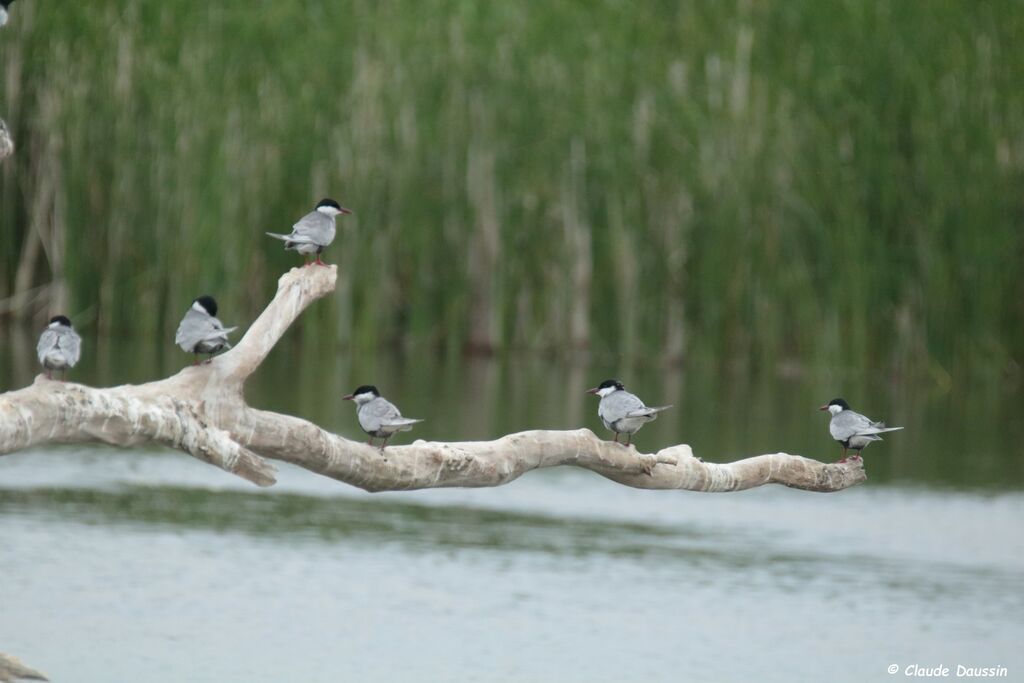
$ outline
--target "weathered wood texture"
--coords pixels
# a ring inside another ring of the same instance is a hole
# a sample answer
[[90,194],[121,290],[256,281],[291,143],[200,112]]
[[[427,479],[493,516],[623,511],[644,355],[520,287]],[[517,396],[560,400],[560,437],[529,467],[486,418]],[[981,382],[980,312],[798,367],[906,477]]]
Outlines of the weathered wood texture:
[[25,665],[16,658],[12,656],[0,653],[0,682],[5,683],[26,679],[46,681],[48,680],[42,673]]

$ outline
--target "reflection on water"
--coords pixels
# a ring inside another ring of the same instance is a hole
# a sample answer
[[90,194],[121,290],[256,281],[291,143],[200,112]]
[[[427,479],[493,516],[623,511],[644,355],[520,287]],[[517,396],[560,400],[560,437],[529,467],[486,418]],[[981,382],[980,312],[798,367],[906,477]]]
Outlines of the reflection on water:
[[88,683],[112,680],[161,681],[390,680],[678,680],[682,670],[688,680],[812,681],[825,669],[835,681],[881,680],[881,668],[893,661],[997,662],[1018,671],[1024,588],[1024,541],[1018,532],[1024,496],[862,487],[834,495],[815,495],[775,487],[728,495],[636,491],[572,468],[539,472],[499,489],[451,490],[369,495],[285,465],[279,487],[262,491],[176,453],[96,449],[25,453],[0,459],[1,642],[57,679]]
[[[994,384],[939,391],[932,385],[882,384],[870,376],[744,381],[714,375],[695,363],[686,373],[650,367],[570,364],[535,358],[444,364],[413,357],[350,358],[329,348],[283,344],[245,389],[251,404],[307,417],[340,434],[360,436],[352,408],[337,399],[358,384],[375,382],[410,415],[427,418],[413,436],[430,439],[477,439],[528,428],[588,426],[600,432],[595,402],[583,389],[614,374],[647,399],[677,406],[637,435],[644,450],[685,441],[707,459],[722,461],[777,449],[827,459],[839,456],[816,405],[840,393],[866,412],[907,428],[866,451],[868,485],[835,494],[812,494],[773,487],[726,495],[637,491],[570,467],[532,473],[505,487],[371,495],[284,464],[278,485],[265,491],[168,449],[111,449],[100,446],[55,447],[0,457],[0,650],[16,653],[58,681],[431,681],[701,681],[886,680],[888,664],[1008,666],[1011,679],[1024,672],[1020,615],[1024,607],[1024,504],[1019,397]],[[144,343],[90,349],[73,377],[91,384],[108,385],[165,375],[189,359]],[[0,387],[17,387],[32,381],[30,339],[0,349]]]

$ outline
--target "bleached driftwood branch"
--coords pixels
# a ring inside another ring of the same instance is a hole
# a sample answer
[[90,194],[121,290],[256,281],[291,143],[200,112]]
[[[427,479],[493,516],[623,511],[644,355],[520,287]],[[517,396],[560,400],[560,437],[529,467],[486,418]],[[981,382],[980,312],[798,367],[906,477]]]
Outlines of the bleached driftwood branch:
[[14,681],[25,679],[47,681],[48,679],[40,672],[25,665],[19,660],[12,656],[0,653],[0,682],[5,683],[10,683]]
[[838,491],[866,480],[860,461],[830,464],[781,453],[758,456],[726,464],[706,463],[694,457],[688,445],[676,445],[650,455],[601,439],[588,430],[519,432],[488,442],[424,442],[388,447],[385,458],[376,448],[332,434],[303,419],[251,408],[243,401],[242,386],[305,308],[335,288],[336,267],[296,268],[280,278],[276,296],[233,349],[205,365],[187,367],[174,376],[145,384],[99,389],[37,377],[30,387],[0,395],[0,455],[38,444],[97,441],[122,446],[154,441],[178,449],[262,486],[274,484],[274,469],[264,458],[282,460],[369,491],[406,490],[439,487],[482,487],[506,484],[530,470],[567,464],[589,469],[619,483],[638,488],[724,492],[740,490],[771,483],[812,491]]

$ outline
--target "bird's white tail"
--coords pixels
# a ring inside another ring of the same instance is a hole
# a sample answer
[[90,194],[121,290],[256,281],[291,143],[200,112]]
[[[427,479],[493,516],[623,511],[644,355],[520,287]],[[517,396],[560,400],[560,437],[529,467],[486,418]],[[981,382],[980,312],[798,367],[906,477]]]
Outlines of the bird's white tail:
[[265,234],[279,240],[286,241],[290,238],[290,236],[268,232],[265,233]]

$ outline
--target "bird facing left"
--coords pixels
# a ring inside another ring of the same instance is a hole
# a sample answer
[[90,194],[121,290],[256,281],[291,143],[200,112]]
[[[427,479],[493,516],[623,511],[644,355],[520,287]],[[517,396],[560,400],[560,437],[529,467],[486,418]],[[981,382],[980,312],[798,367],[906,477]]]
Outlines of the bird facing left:
[[71,321],[65,315],[57,315],[52,318],[42,333],[37,344],[37,355],[40,363],[46,371],[47,377],[52,379],[52,371],[59,370],[63,379],[68,368],[74,367],[80,359],[81,345],[81,338],[73,328]]
[[383,438],[379,451],[383,454],[388,440],[397,432],[411,430],[413,425],[423,421],[422,419],[408,418],[403,417],[397,407],[382,397],[376,387],[372,385],[362,385],[348,395],[344,396],[342,400],[352,400],[357,406],[357,418],[362,429],[370,436],[369,445],[373,446],[373,438]]

